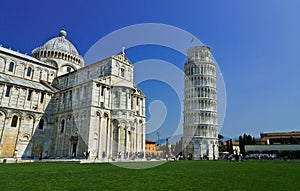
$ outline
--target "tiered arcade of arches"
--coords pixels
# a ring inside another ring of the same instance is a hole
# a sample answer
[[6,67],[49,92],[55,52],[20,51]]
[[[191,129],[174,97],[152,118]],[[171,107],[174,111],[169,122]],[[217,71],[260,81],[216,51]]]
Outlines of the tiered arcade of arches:
[[185,78],[185,83],[186,83],[188,87],[203,86],[208,86],[215,87],[216,83],[216,78],[213,76],[201,76],[197,75],[199,76],[190,76],[189,78]]
[[84,62],[82,57],[74,55],[70,55],[70,54],[66,52],[62,52],[61,50],[53,49],[52,50],[46,49],[42,47],[39,48],[34,50],[32,54],[32,56],[39,59],[40,58],[52,58],[65,60],[65,61],[77,64],[81,66],[82,66]]
[[184,92],[186,96],[186,99],[193,98],[191,99],[201,98],[216,99],[217,97],[217,95],[216,88],[207,86],[202,86],[198,87],[195,87],[185,88]]
[[55,77],[56,77],[56,73],[55,68],[49,68],[41,67],[37,64],[27,63],[29,62],[22,61],[15,59],[15,60],[11,58],[2,56],[0,56],[0,72],[6,73],[11,75],[38,82],[42,80],[48,82],[52,82]]
[[207,111],[211,111],[213,112],[217,110],[217,102],[216,100],[206,99],[191,99],[189,100],[185,100],[184,102],[186,111],[187,110],[196,110]]
[[91,144],[91,157],[102,158],[106,157],[111,158],[124,158],[129,157],[129,153],[143,152],[145,144],[144,143],[145,138],[144,129],[145,129],[143,120],[135,118],[135,119],[110,118],[110,114],[106,112],[100,111],[96,111],[94,127],[92,132],[91,132],[94,136],[93,142]]
[[183,118],[185,119],[185,123],[186,127],[193,126],[199,124],[213,125],[216,126],[217,122],[217,117],[218,117],[217,113],[207,112],[190,112]]
[[[8,109],[2,109],[0,112],[0,157],[15,157],[30,158],[36,154],[37,157],[39,155],[32,150],[37,144],[35,141],[34,135],[42,132],[43,131],[47,130],[48,117],[39,113],[28,112]],[[43,123],[43,125],[40,124]]]

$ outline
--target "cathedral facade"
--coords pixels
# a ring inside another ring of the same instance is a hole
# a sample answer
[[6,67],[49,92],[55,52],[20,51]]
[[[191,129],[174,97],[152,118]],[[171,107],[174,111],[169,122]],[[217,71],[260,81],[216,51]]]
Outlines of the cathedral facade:
[[89,158],[103,158],[128,157],[128,153],[144,153],[145,149],[145,96],[139,88],[133,83],[133,66],[126,56],[124,50],[119,54],[84,67],[84,60],[70,41],[66,39],[67,33],[63,28],[57,37],[51,39],[42,46],[32,50],[32,57],[0,46],[0,157],[10,157],[26,159],[39,157],[48,158],[58,158],[83,157],[83,153],[89,153]]
[[186,156],[189,156],[195,160],[204,159],[217,159],[218,155],[218,126],[217,103],[216,73],[216,66],[212,58],[210,48],[203,46],[198,46],[188,49],[188,61],[184,67],[185,76],[184,89],[184,114],[183,137],[183,143],[185,146],[184,151]]

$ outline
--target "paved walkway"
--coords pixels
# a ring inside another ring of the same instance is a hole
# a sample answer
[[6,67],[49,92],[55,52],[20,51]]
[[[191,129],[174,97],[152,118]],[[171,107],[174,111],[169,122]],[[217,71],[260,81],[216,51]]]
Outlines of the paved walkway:
[[102,159],[44,159],[40,160],[36,159],[32,160],[31,159],[25,160],[17,159],[17,160],[14,158],[1,158],[0,160],[0,164],[9,163],[21,163],[40,162],[55,162],[74,163],[104,163],[123,162],[133,162],[152,161],[157,161],[159,160],[155,160],[137,159],[133,160],[123,159]]

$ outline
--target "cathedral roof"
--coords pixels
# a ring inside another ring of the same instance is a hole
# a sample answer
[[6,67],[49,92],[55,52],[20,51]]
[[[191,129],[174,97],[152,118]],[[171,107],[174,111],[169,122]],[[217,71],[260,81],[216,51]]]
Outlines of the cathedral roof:
[[42,91],[52,92],[54,91],[50,88],[46,86],[41,84],[41,83],[36,82],[22,78],[14,76],[12,76],[0,73],[0,83],[4,83],[13,84],[17,86],[28,87]]
[[122,53],[118,54],[114,56],[111,57],[119,61],[129,65],[132,65],[130,61],[127,57],[124,52],[124,48],[123,47]]
[[43,48],[49,50],[59,50],[63,52],[71,54],[77,56],[79,56],[78,52],[74,45],[68,40],[66,38],[67,34],[65,30],[63,29],[62,29],[59,34],[59,37],[56,37],[51,39],[45,43],[42,47]]
[[35,58],[40,59],[41,57],[48,58],[57,58],[65,60],[79,65],[82,66],[84,62],[82,57],[79,54],[77,50],[73,44],[68,40],[66,39],[67,33],[64,28],[59,32],[59,36],[51,39],[46,42],[43,46],[37,48],[32,51],[32,54]]

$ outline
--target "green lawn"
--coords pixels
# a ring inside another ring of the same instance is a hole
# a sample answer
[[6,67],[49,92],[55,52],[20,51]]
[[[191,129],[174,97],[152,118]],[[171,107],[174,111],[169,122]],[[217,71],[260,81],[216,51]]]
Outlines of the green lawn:
[[[257,190],[300,190],[300,161],[252,161],[240,162],[214,161],[181,161],[169,162],[153,168],[138,170],[121,168],[115,165],[104,163],[90,164],[52,163],[4,164],[0,164],[0,190],[79,190],[182,190]],[[134,162],[132,165],[143,165]]]

